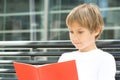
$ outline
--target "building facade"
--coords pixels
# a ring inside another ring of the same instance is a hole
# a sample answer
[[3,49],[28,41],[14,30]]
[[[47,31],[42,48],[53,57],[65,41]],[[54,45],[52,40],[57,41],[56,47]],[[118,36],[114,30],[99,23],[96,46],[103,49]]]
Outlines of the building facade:
[[101,39],[120,39],[120,14],[120,0],[0,0],[0,41],[39,41],[58,40],[69,40],[68,31],[67,26],[66,28],[65,20],[67,15],[70,11],[71,9],[80,4],[85,3],[92,3],[96,4],[100,7],[105,24],[105,28],[103,33]]

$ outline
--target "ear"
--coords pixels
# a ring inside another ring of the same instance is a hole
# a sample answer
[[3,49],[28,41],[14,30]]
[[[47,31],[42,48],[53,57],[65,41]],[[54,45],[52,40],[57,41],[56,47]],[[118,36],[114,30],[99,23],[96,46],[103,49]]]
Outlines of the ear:
[[99,26],[97,26],[94,34],[96,35],[94,36],[98,36],[99,35],[101,31],[101,27]]

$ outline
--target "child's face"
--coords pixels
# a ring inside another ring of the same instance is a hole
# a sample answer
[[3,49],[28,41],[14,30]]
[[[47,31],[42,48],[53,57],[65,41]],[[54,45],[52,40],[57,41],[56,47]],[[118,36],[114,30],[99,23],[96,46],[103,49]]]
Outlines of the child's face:
[[83,27],[79,24],[77,22],[73,22],[71,25],[71,26],[68,27],[69,31],[70,39],[71,40],[73,45],[78,49],[83,52],[91,50],[96,48],[95,41],[95,39],[96,33],[94,32],[91,33],[87,28]]

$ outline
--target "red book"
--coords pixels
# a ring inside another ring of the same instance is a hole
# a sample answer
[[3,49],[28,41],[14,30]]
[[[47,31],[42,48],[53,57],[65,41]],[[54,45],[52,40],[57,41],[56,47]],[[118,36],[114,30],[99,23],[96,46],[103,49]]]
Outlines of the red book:
[[49,64],[40,66],[37,66],[29,64],[17,62],[14,62],[14,65],[15,69],[18,79],[19,80],[78,80],[78,76],[77,71],[75,60],[73,60],[69,61],[61,62]]

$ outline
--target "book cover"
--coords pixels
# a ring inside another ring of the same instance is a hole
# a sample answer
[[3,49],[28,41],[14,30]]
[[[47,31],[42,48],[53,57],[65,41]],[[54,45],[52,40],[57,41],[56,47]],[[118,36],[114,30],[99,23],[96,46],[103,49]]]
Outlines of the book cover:
[[69,61],[62,62],[47,64],[48,65],[37,66],[29,64],[17,62],[12,63],[14,64],[14,69],[15,67],[16,74],[18,78],[18,80],[78,80],[78,76],[77,71],[75,60],[73,60]]

